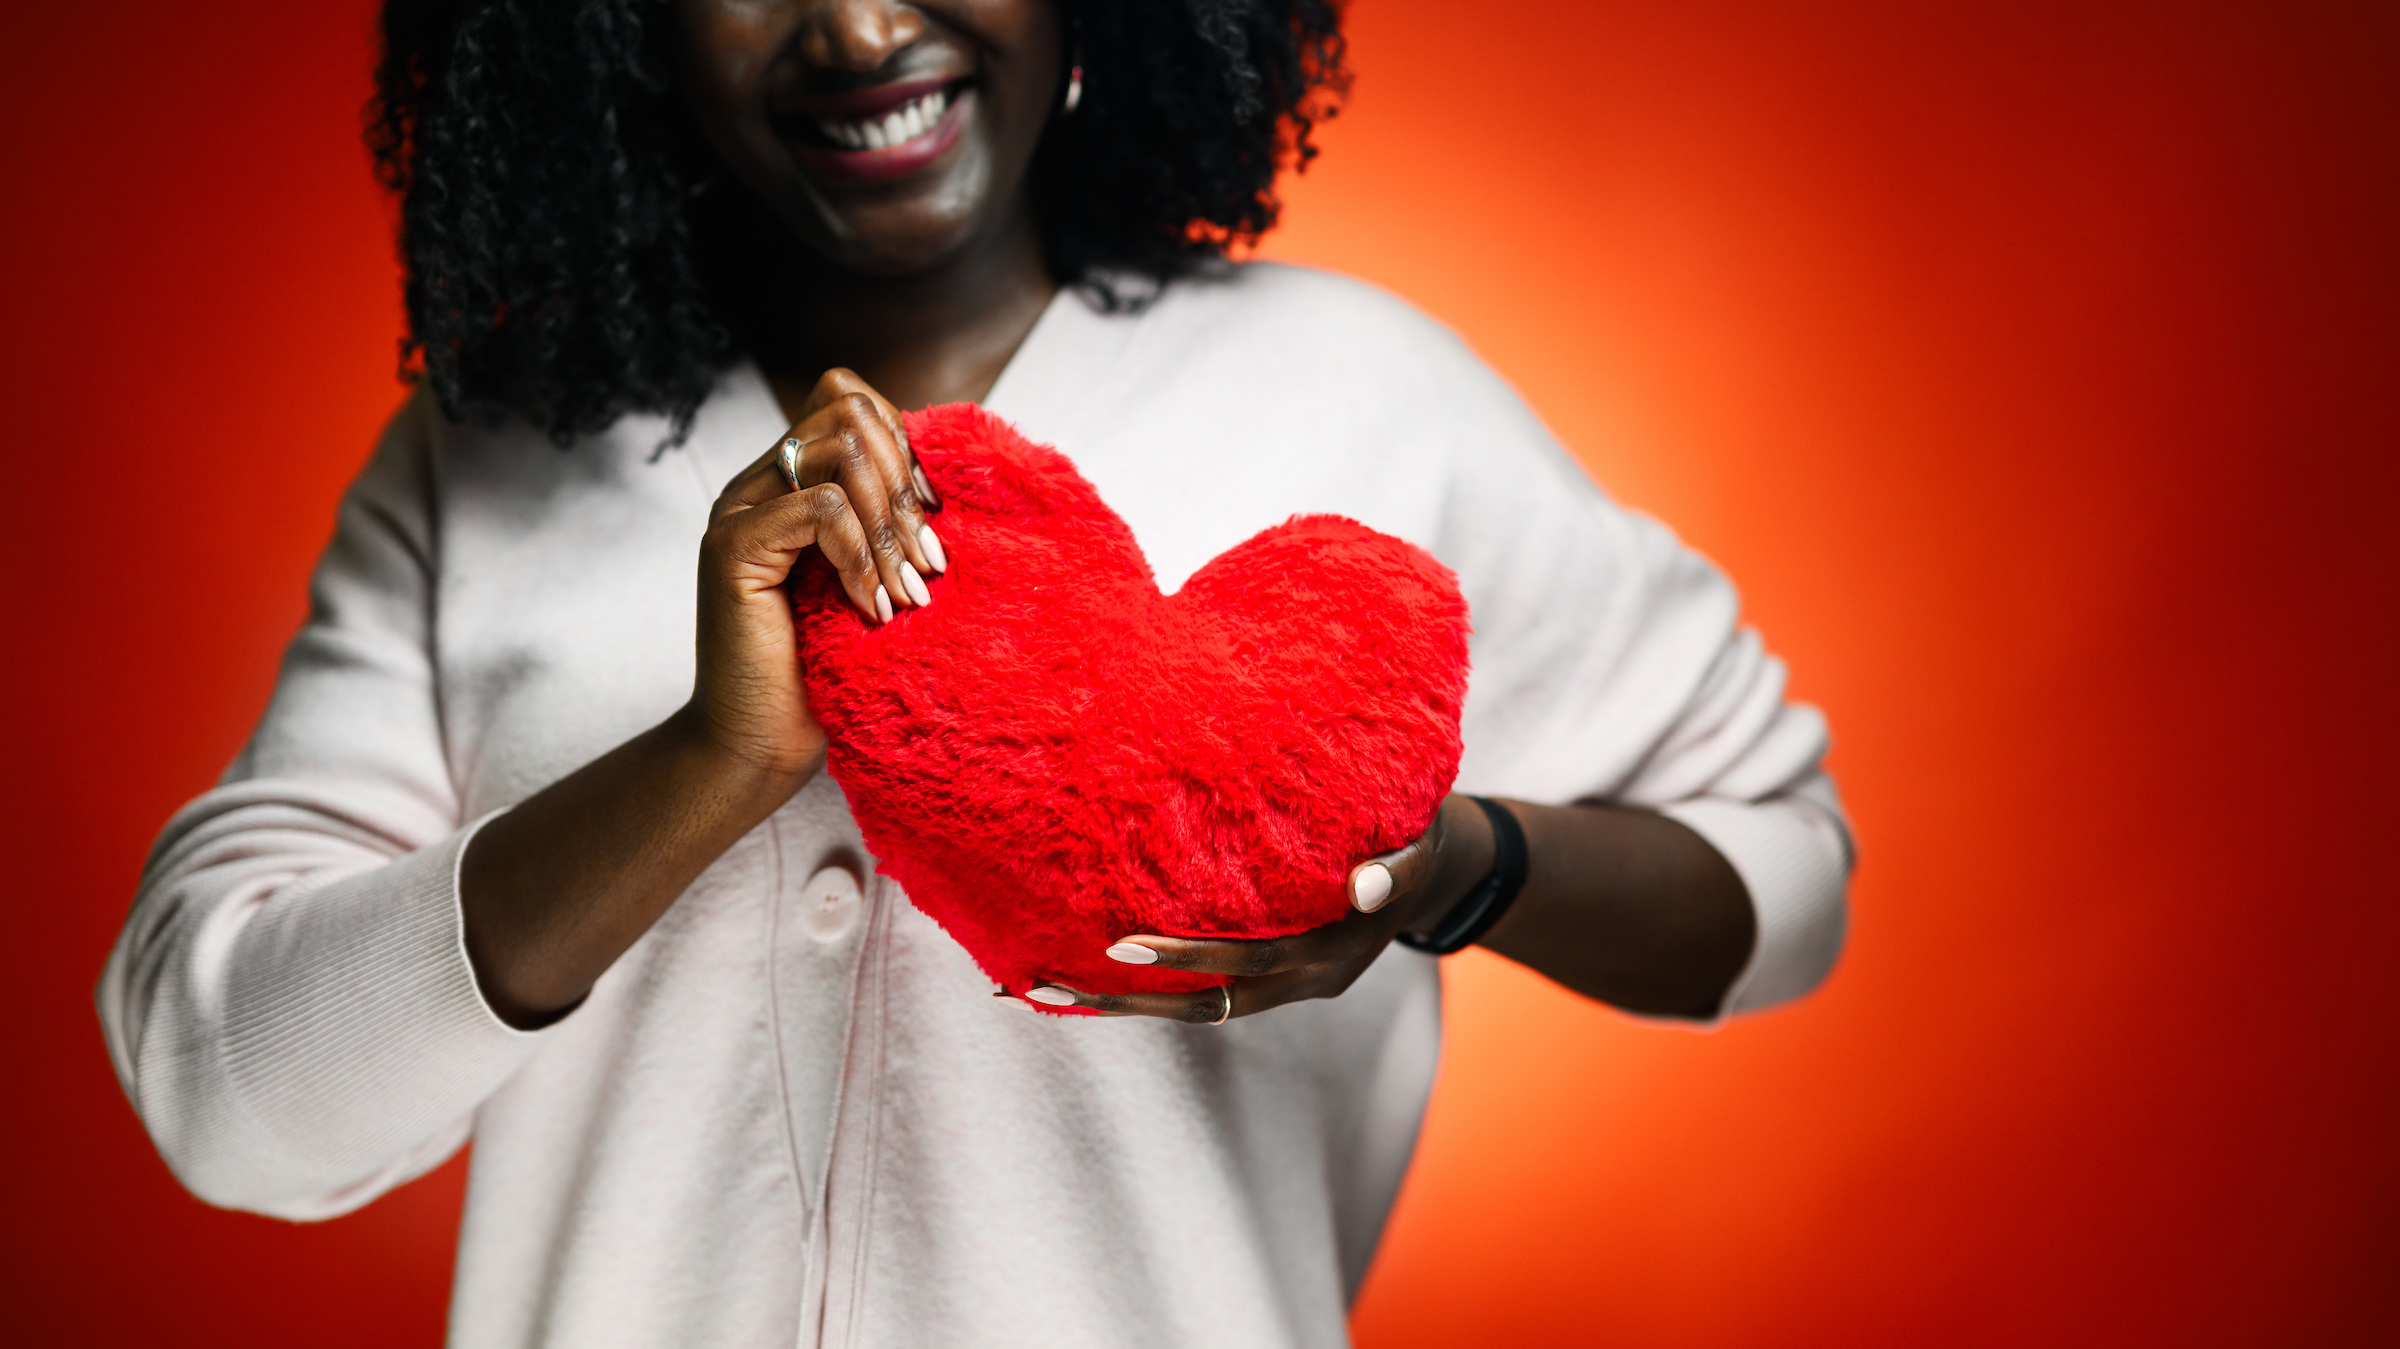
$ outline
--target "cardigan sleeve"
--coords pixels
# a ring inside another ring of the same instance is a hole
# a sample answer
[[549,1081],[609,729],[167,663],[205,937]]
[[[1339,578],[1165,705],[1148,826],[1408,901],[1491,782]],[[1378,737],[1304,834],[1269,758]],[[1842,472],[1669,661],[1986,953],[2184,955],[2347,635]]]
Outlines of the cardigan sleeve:
[[344,1213],[441,1162],[467,1138],[473,1114],[545,1037],[509,1028],[487,1008],[465,954],[455,874],[476,822],[464,822],[446,756],[432,659],[436,541],[429,487],[433,415],[421,397],[405,404],[340,507],[337,530],[312,579],[310,615],[288,649],[268,711],[220,784],[175,815],[156,844],[96,997],[119,1080],[171,1170],[209,1203],[302,1220]]
[[1451,443],[1466,449],[1452,458],[1439,553],[1458,570],[1475,622],[1461,789],[1548,803],[1591,801],[1657,810],[1692,828],[1724,855],[1745,883],[1758,919],[1754,950],[1717,1016],[1762,1009],[1810,992],[1829,972],[1844,942],[1852,844],[1838,795],[1820,766],[1830,740],[1819,710],[1785,699],[1785,667],[1741,621],[1736,591],[1724,575],[1659,522],[1611,501],[1499,378],[1468,356],[1452,366]]

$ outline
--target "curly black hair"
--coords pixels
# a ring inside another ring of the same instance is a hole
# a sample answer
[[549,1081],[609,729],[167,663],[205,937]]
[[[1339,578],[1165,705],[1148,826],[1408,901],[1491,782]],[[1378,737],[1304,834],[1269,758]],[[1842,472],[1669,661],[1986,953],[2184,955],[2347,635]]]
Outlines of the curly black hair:
[[[777,252],[759,213],[716,204],[732,194],[709,186],[713,166],[669,84],[667,0],[385,0],[382,50],[366,132],[382,182],[399,195],[408,333],[402,342],[402,377],[425,381],[453,420],[525,417],[563,445],[632,411],[667,415],[679,439],[719,374],[745,347],[738,278]],[[1310,131],[1333,113],[1348,82],[1335,0],[1063,0],[1087,73],[1079,115],[1053,121],[1037,151],[1031,179],[1052,274],[1116,304],[1128,301],[1111,276],[1164,280],[1254,240],[1277,220],[1276,172],[1314,157]]]

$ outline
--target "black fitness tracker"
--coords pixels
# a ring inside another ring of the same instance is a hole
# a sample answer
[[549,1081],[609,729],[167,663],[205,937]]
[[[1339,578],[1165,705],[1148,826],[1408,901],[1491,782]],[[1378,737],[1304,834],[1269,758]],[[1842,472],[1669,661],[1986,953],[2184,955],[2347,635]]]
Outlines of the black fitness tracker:
[[1522,827],[1511,812],[1495,801],[1477,796],[1468,796],[1489,819],[1493,830],[1495,855],[1492,871],[1466,894],[1428,934],[1400,933],[1395,940],[1412,949],[1438,956],[1452,954],[1474,943],[1500,919],[1521,892],[1529,872],[1529,853]]

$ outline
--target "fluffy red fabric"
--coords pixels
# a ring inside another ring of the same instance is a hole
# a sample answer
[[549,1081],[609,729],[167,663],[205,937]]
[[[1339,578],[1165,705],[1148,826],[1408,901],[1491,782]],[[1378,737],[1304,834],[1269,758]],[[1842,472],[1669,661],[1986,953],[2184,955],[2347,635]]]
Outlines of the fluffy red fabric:
[[1456,775],[1467,668],[1467,610],[1451,573],[1419,548],[1336,516],[1295,517],[1222,554],[1163,596],[1130,530],[1064,457],[969,403],[909,415],[909,440],[944,502],[936,521],[950,569],[930,582],[935,602],[878,628],[862,620],[820,558],[793,583],[808,699],[830,737],[829,764],[879,865],[1014,995],[1043,980],[1101,992],[1198,990],[1223,978],[1113,962],[1103,950],[1126,934],[1267,937],[1307,930],[1344,916],[1348,869],[1421,834]]

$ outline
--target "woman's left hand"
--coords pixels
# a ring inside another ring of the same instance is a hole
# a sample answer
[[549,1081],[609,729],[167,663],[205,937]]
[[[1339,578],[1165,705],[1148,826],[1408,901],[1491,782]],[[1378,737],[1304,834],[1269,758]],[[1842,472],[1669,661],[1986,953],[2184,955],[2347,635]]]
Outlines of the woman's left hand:
[[[1109,957],[1126,963],[1232,976],[1230,1016],[1246,1016],[1297,1001],[1337,996],[1347,990],[1403,931],[1433,923],[1491,868],[1491,825],[1465,796],[1447,796],[1431,827],[1408,847],[1360,862],[1349,874],[1352,911],[1333,923],[1293,936],[1261,940],[1189,939],[1143,934],[1128,935],[1106,950]],[[1033,1001],[1084,1007],[1100,1014],[1149,1016],[1200,1024],[1217,1023],[1229,1013],[1225,995],[1215,986],[1193,993],[1093,994],[1052,984],[1035,986]]]

